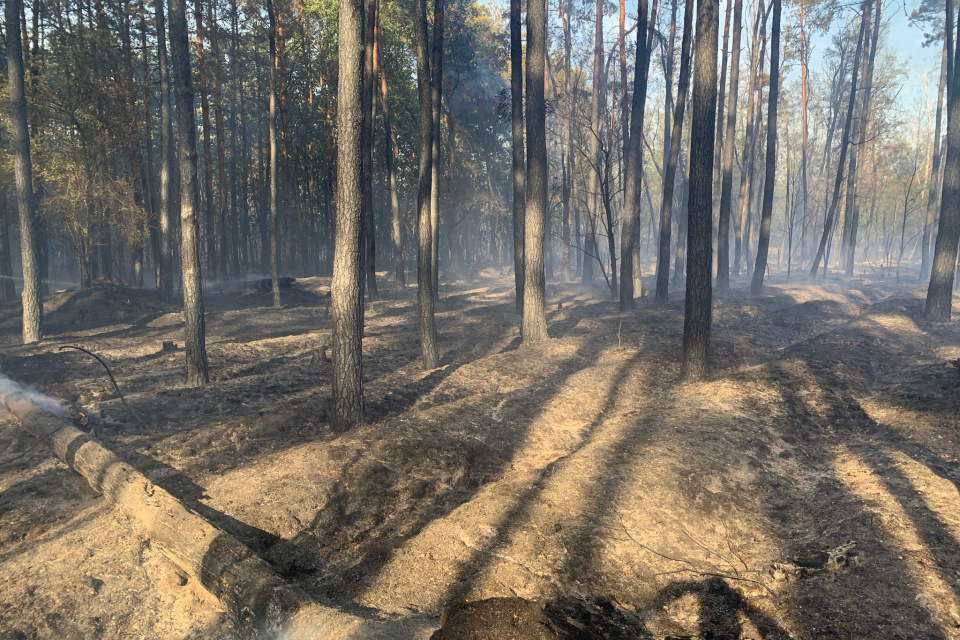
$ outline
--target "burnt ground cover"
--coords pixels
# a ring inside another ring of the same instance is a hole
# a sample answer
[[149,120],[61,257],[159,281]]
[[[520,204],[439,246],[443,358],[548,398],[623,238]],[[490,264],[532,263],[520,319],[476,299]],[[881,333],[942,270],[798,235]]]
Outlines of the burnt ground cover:
[[[46,301],[46,338],[38,346],[19,346],[18,305],[0,307],[0,372],[82,409],[97,437],[153,480],[251,548],[319,600],[396,615],[435,614],[461,602],[515,596],[544,603],[552,633],[587,638],[957,638],[960,630],[960,322],[931,324],[921,319],[923,288],[884,280],[793,283],[777,280],[755,299],[738,288],[714,301],[714,378],[707,383],[678,384],[683,296],[663,306],[643,297],[636,312],[620,313],[604,292],[561,283],[548,285],[549,342],[537,347],[520,346],[510,278],[487,271],[474,280],[445,285],[437,308],[442,366],[426,373],[420,366],[414,289],[398,290],[384,278],[381,301],[367,305],[364,356],[368,425],[346,433],[332,434],[327,416],[330,389],[328,279],[301,279],[279,309],[269,308],[269,294],[237,291],[207,295],[207,336],[212,382],[201,390],[183,386],[182,327],[178,311],[149,292],[114,286],[56,293]],[[7,418],[0,436],[0,638],[233,638],[237,631],[216,600],[176,569],[140,532]],[[133,412],[124,407],[98,362],[63,345],[88,348],[107,360]]]

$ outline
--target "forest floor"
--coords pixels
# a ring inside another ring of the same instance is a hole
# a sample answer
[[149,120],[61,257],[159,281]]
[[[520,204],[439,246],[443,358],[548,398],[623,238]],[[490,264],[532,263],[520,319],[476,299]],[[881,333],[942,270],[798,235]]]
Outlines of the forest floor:
[[[330,433],[328,415],[330,368],[323,347],[329,344],[328,279],[307,278],[283,294],[284,308],[269,309],[269,294],[232,292],[206,296],[211,385],[199,390],[183,386],[182,326],[176,309],[147,292],[117,287],[58,293],[47,300],[46,339],[38,346],[20,347],[17,305],[0,306],[0,372],[84,408],[97,437],[149,477],[250,547],[319,600],[391,614],[432,613],[463,600],[513,595],[543,601],[556,624],[584,638],[960,638],[960,321],[932,324],[921,320],[923,287],[874,279],[806,284],[776,281],[755,299],[739,288],[714,300],[714,379],[700,384],[679,384],[683,295],[662,306],[644,297],[635,313],[619,313],[601,289],[548,285],[549,342],[539,346],[520,346],[510,278],[491,273],[443,286],[437,311],[442,367],[425,373],[420,365],[414,288],[401,291],[381,277],[381,301],[368,305],[364,356],[368,425],[344,434]],[[0,434],[0,638],[233,638],[231,622],[216,601],[178,571],[115,510],[33,440],[6,422]],[[124,409],[99,364],[80,352],[56,350],[67,343],[91,349],[107,360],[138,419]]]

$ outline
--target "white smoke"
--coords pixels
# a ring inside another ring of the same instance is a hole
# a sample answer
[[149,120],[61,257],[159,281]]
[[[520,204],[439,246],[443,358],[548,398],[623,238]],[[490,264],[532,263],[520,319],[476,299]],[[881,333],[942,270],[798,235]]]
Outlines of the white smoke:
[[47,411],[63,419],[69,419],[70,413],[68,406],[65,402],[57,398],[44,394],[29,386],[17,382],[0,372],[0,398],[4,398],[9,395],[18,395],[25,398],[43,410]]

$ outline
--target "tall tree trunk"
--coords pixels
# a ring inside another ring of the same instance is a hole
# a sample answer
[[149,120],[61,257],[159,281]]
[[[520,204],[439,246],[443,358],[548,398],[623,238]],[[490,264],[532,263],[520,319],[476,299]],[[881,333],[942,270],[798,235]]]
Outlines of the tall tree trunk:
[[[681,45],[681,54],[676,103],[674,109],[668,162],[665,167],[660,212],[660,231],[657,269],[656,300],[667,302],[669,285],[672,213],[677,169],[679,161],[685,106],[690,80],[690,57],[694,11],[691,1],[684,8],[684,21]],[[712,140],[709,148],[713,148]],[[715,118],[715,104],[713,114]],[[716,72],[714,64],[714,76]]]
[[757,58],[760,54],[761,29],[765,29],[768,13],[766,9],[766,2],[763,0],[756,5],[756,16],[753,23],[753,40],[750,49],[750,62],[747,68],[747,107],[744,118],[743,152],[740,163],[740,186],[737,198],[737,214],[733,221],[733,264],[729,270],[735,275],[740,275],[740,258],[744,255],[743,242],[743,223],[749,203],[750,186],[750,174],[748,168],[748,159],[754,146],[755,124],[753,118],[756,97],[758,66]]
[[692,99],[692,115],[690,136],[689,211],[687,278],[683,339],[683,354],[682,375],[687,380],[702,380],[710,373],[710,335],[712,312],[712,192],[717,92],[717,60],[719,9],[717,0],[699,0],[697,4],[697,41]]
[[160,88],[160,199],[159,216],[160,250],[159,257],[155,257],[158,264],[158,272],[159,290],[161,298],[170,301],[173,296],[173,209],[175,200],[174,149],[171,102],[170,76],[168,67],[165,18],[162,0],[154,0],[156,29],[157,33]]
[[634,271],[639,271],[640,265],[634,263],[636,250],[639,239],[639,220],[641,205],[641,192],[643,169],[643,151],[642,144],[650,51],[646,43],[648,6],[646,0],[638,0],[638,10],[636,57],[633,93],[625,158],[624,213],[621,242],[620,310],[625,311],[635,308]]
[[281,307],[279,284],[279,244],[278,240],[279,196],[279,159],[277,121],[277,76],[279,63],[276,40],[277,20],[273,0],[266,0],[269,20],[269,56],[270,54],[268,125],[270,163],[269,190],[269,213],[268,222],[269,244],[269,260],[272,289],[272,302],[274,307]]
[[433,280],[432,289],[435,299],[439,300],[439,242],[440,220],[440,161],[442,82],[443,41],[444,27],[444,0],[434,0],[434,10],[431,71],[432,75],[432,116],[433,124],[431,178],[431,198],[430,205],[432,242],[431,247],[431,276]]
[[204,226],[206,245],[206,265],[209,279],[216,280],[218,276],[217,271],[217,232],[213,204],[213,178],[210,109],[207,87],[206,59],[203,42],[204,34],[203,19],[201,2],[197,0],[195,4],[196,46],[197,51],[199,92],[201,101],[201,112],[203,132],[204,186],[203,202],[205,222]]
[[380,99],[384,128],[385,162],[386,166],[391,215],[391,225],[396,282],[400,288],[406,288],[406,273],[403,254],[403,240],[397,187],[396,152],[393,144],[391,114],[386,69],[383,59],[383,49],[381,33],[378,20],[375,32],[375,53],[380,73]]
[[42,338],[42,301],[40,293],[41,284],[37,258],[37,248],[35,236],[35,201],[32,185],[32,168],[24,77],[24,63],[20,24],[23,0],[7,0],[5,7],[9,97],[11,109],[11,131],[20,226],[20,247],[23,278],[22,301],[22,339],[25,344],[37,342]]
[[850,219],[844,256],[845,270],[845,276],[853,277],[858,230],[859,226],[859,204],[856,197],[857,191],[857,177],[856,160],[858,150],[865,145],[870,113],[872,86],[875,56],[879,42],[881,15],[881,7],[880,0],[876,0],[876,5],[874,9],[874,22],[873,35],[869,42],[869,53],[863,74],[863,92],[859,118],[855,121],[854,126],[860,130],[856,136],[856,143],[851,151],[850,169],[847,178],[853,177],[853,184],[848,183],[848,199],[853,193],[852,204],[852,215]]
[[730,273],[729,258],[730,247],[729,243],[732,200],[732,183],[738,99],[740,56],[740,47],[742,27],[742,0],[735,0],[734,13],[733,40],[730,65],[730,103],[726,118],[726,130],[725,137],[727,144],[723,147],[722,158],[722,171],[720,205],[718,221],[717,258],[717,289],[722,292],[729,290],[729,277]]
[[419,106],[419,175],[417,205],[417,220],[418,250],[417,265],[419,318],[423,366],[428,370],[436,368],[439,363],[434,308],[433,278],[431,272],[432,232],[431,228],[432,144],[433,130],[431,78],[428,48],[426,0],[416,0],[414,22],[416,41],[417,75]]
[[516,296],[516,309],[518,314],[522,314],[523,309],[524,273],[524,247],[525,227],[524,223],[525,201],[525,158],[524,147],[522,47],[521,0],[511,0],[510,7],[511,98],[512,148],[513,225],[514,231],[514,265]]
[[777,147],[777,116],[779,96],[780,32],[781,10],[781,0],[773,0],[773,17],[771,31],[770,84],[768,95],[765,175],[757,255],[751,286],[751,294],[757,295],[761,294],[767,263],[769,247],[776,173]]
[[[719,192],[721,187],[721,157],[724,139],[723,135],[724,131],[725,97],[729,52],[729,35],[731,19],[732,7],[735,0],[727,0],[726,5],[722,42],[721,61],[721,67],[719,83],[719,93],[717,109],[716,130],[716,139],[714,161],[715,176],[714,181],[714,193]],[[716,199],[715,205],[720,202]]]
[[758,14],[754,30],[754,40],[751,53],[749,86],[746,116],[747,120],[745,133],[738,203],[739,214],[736,222],[733,273],[739,276],[741,257],[748,264],[749,242],[749,217],[751,204],[757,140],[757,128],[760,103],[757,99],[762,93],[762,64],[766,43],[766,27],[769,11],[762,1],[758,7]]
[[140,0],[139,5],[141,38],[140,42],[141,50],[143,105],[143,135],[145,163],[146,167],[142,171],[141,176],[146,194],[147,212],[147,228],[150,238],[151,252],[153,257],[155,269],[154,284],[159,291],[159,273],[157,267],[160,250],[160,238],[158,212],[154,182],[155,171],[153,147],[153,132],[151,94],[152,85],[149,61],[149,53],[147,39],[147,9],[144,0]]
[[865,38],[867,37],[866,29],[869,24],[872,0],[864,0],[861,23],[855,55],[853,63],[847,112],[842,133],[840,154],[837,169],[837,173],[831,199],[824,222],[824,227],[816,254],[809,273],[809,279],[814,280],[831,236],[839,200],[847,154],[850,141],[850,130],[855,108],[859,68],[861,63]]
[[378,298],[375,259],[375,231],[373,201],[373,140],[374,118],[374,37],[378,0],[367,0],[367,7],[365,17],[362,105],[364,119],[362,130],[362,159],[363,241],[364,252],[363,265],[367,299],[375,302]]
[[342,0],[339,4],[339,23],[338,46],[339,72],[337,120],[337,212],[335,252],[331,285],[332,343],[332,421],[334,429],[341,431],[364,423],[364,411],[362,367],[362,233],[362,154],[364,45],[363,40],[363,0]]
[[[662,167],[666,167],[669,162],[672,127],[672,117],[674,106],[673,90],[676,31],[678,7],[678,0],[671,0],[671,17],[668,40],[666,46],[668,51],[663,59],[665,89],[664,94],[664,123],[663,134]],[[663,177],[661,171],[661,182]]]
[[[277,131],[280,174],[278,178],[277,215],[278,269],[282,258],[286,267],[292,269],[294,256],[293,247],[293,232],[296,207],[292,204],[290,195],[291,175],[288,140],[288,102],[289,86],[287,69],[286,38],[283,27],[284,23],[280,11],[283,4],[273,3],[276,22],[275,36],[276,40],[276,85],[278,97],[277,112],[279,119],[279,126]],[[279,243],[283,239],[284,246],[281,252]],[[284,236],[279,236],[282,228]]]
[[594,261],[599,261],[599,250],[596,238],[596,229],[599,222],[599,181],[602,162],[600,144],[604,124],[602,115],[603,61],[604,49],[603,14],[604,4],[603,0],[596,0],[595,23],[591,102],[590,107],[590,126],[589,159],[588,166],[589,176],[586,196],[588,221],[584,249],[585,256],[583,265],[582,280],[583,284],[591,284],[594,279]]
[[[618,41],[618,51],[620,71],[620,106],[621,116],[620,120],[621,130],[622,158],[621,156],[619,183],[622,187],[625,184],[627,166],[625,161],[629,139],[630,97],[628,87],[628,79],[626,45],[626,30],[625,26],[626,14],[626,0],[619,0]],[[643,35],[638,26],[638,42]],[[610,109],[613,114],[615,109]]]
[[527,95],[526,108],[527,138],[527,192],[525,214],[525,245],[524,268],[525,278],[521,330],[523,342],[530,345],[548,339],[545,312],[545,280],[544,257],[545,220],[547,213],[547,177],[548,165],[546,139],[546,110],[544,90],[546,43],[546,0],[528,0],[527,25],[526,79]]
[[[941,211],[924,314],[928,320],[945,321],[951,319],[952,295],[960,238],[960,89],[959,74],[954,72],[960,60],[955,60],[948,70],[949,80],[947,126],[947,144],[941,200]],[[952,2],[947,1],[946,23],[951,26],[955,18]],[[960,51],[960,47],[954,47],[950,47],[955,49],[954,56]],[[952,28],[948,28],[948,34],[952,35]]]
[[571,242],[576,246],[576,240],[579,236],[579,228],[574,223],[576,166],[575,157],[575,134],[577,107],[577,87],[578,81],[573,78],[572,53],[572,36],[571,13],[573,6],[573,0],[568,0],[567,10],[563,11],[563,0],[557,0],[563,25],[564,43],[564,66],[565,88],[568,105],[566,136],[564,148],[566,155],[564,164],[562,199],[563,212],[562,239],[563,279],[568,281],[572,278],[571,263]]
[[188,386],[202,386],[208,382],[208,370],[205,340],[204,307],[202,297],[202,281],[199,240],[196,128],[195,117],[194,96],[190,66],[185,0],[170,0],[169,8],[170,32],[170,44],[178,118],[178,141],[181,193],[180,199],[182,286],[184,302],[185,346]]
[[[803,216],[802,220],[805,220],[808,214],[808,191],[809,187],[808,178],[809,131],[808,118],[808,101],[809,55],[806,37],[804,3],[800,2],[799,7],[800,61],[801,83],[801,125],[802,133],[800,178],[801,198]],[[802,223],[800,243],[801,247],[801,254],[804,244],[804,237],[803,230],[807,226]],[[790,269],[788,259],[788,279]],[[791,234],[794,229],[791,225]],[[800,266],[802,269],[802,259]]]
[[239,15],[239,9],[237,0],[230,2],[231,9],[230,13],[231,21],[230,66],[231,98],[230,109],[231,135],[230,174],[231,195],[230,214],[232,221],[232,245],[231,258],[233,266],[233,276],[238,279],[244,275],[244,264],[247,256],[246,233],[247,220],[245,214],[246,200],[239,193],[245,186],[245,171],[240,171],[238,165],[245,165],[247,162],[238,162],[239,157],[247,158],[244,137],[240,135],[237,118],[242,118],[242,110],[237,105],[242,102],[240,97],[244,80],[241,75]]
[[923,281],[929,277],[930,265],[930,240],[933,222],[936,214],[937,199],[940,173],[944,147],[941,142],[943,102],[947,77],[947,66],[946,61],[947,49],[945,40],[944,44],[937,98],[935,121],[935,131],[933,139],[933,155],[928,182],[928,191],[921,243],[921,265],[918,280]]
[[[207,7],[207,21],[211,48],[210,69],[210,77],[213,96],[214,123],[217,151],[217,173],[218,183],[217,198],[218,223],[220,243],[218,254],[218,272],[221,278],[229,278],[228,270],[230,264],[228,260],[230,245],[227,220],[228,204],[226,194],[227,183],[226,172],[226,136],[224,126],[222,94],[219,79],[220,61],[219,38],[217,31],[217,16],[215,9],[217,0],[209,0]],[[213,198],[212,191],[207,198]]]

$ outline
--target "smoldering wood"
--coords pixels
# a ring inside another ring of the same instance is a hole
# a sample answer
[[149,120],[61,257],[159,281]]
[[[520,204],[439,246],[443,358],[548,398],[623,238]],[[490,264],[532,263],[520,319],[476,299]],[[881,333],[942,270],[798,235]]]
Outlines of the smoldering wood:
[[16,392],[0,397],[0,405],[10,413],[25,432],[47,445],[58,458],[87,481],[91,488],[117,507],[124,516],[136,525],[158,550],[190,578],[195,580],[223,604],[245,637],[256,638],[283,636],[287,640],[358,638],[407,640],[427,637],[436,625],[426,615],[390,620],[352,614],[314,602],[303,590],[286,582],[274,568],[241,542],[202,517],[95,439],[69,422],[39,408],[25,396]]

